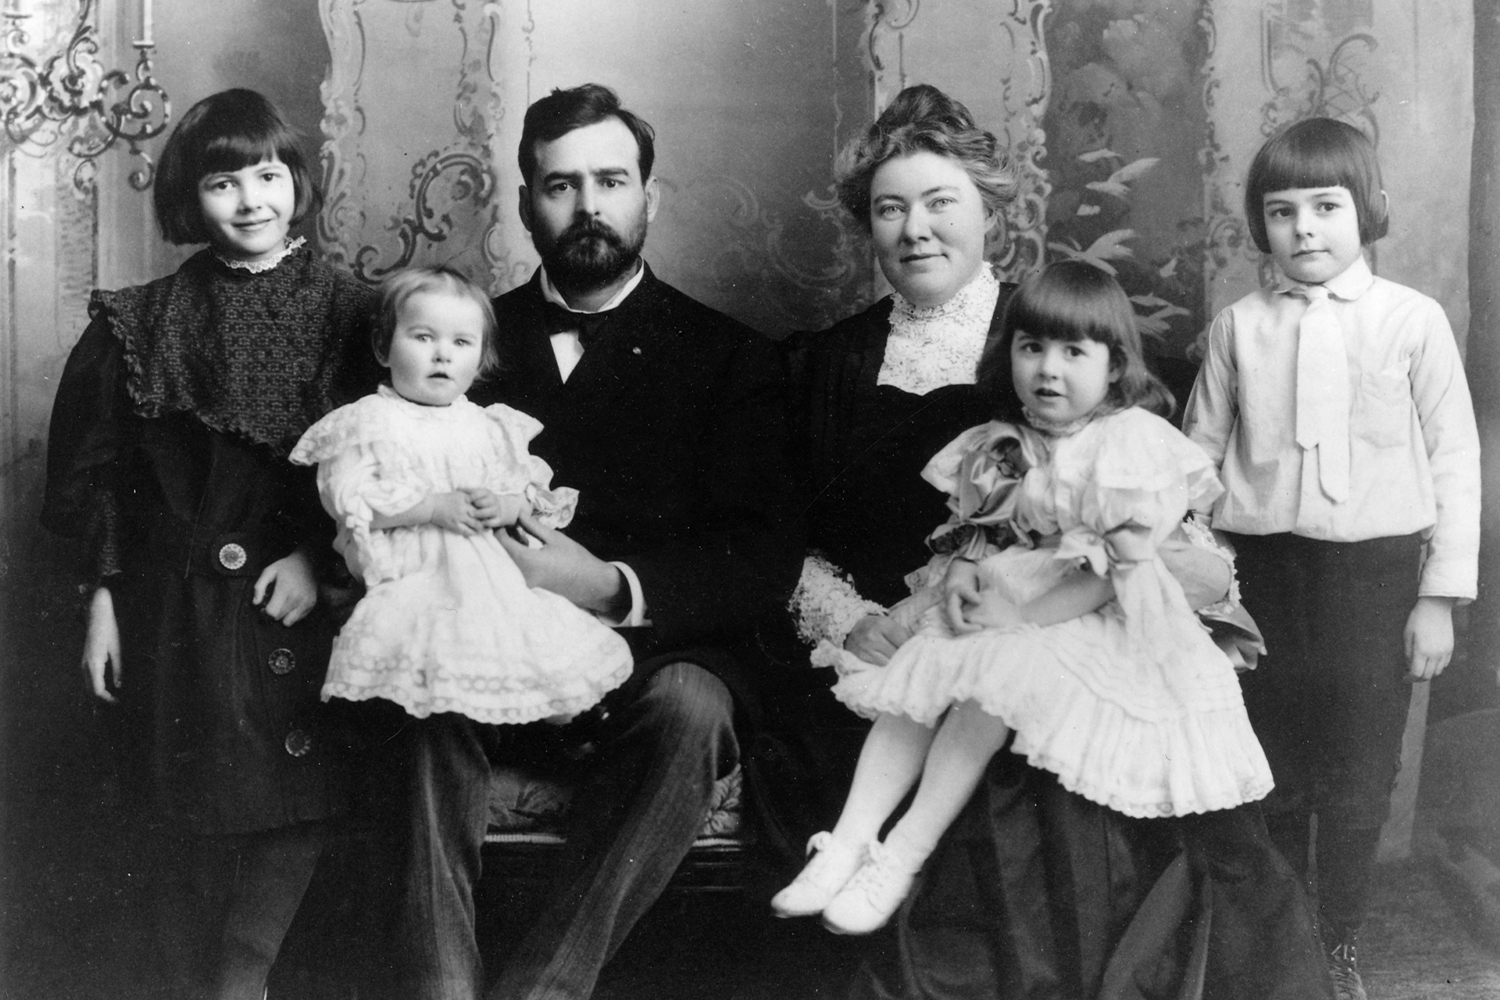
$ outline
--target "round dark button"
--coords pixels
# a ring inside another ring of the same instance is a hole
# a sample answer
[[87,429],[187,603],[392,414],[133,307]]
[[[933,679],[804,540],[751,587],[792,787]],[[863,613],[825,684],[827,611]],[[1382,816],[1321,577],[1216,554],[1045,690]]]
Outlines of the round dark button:
[[227,543],[221,547],[218,553],[218,558],[222,566],[232,571],[239,570],[246,564],[248,557],[246,550],[240,545],[236,543]]
[[290,673],[295,667],[295,657],[291,650],[284,648],[276,648],[268,655],[268,665],[273,674],[282,675]]
[[294,757],[303,757],[312,749],[312,738],[307,732],[301,729],[293,729],[287,735],[284,741],[284,747],[287,753]]

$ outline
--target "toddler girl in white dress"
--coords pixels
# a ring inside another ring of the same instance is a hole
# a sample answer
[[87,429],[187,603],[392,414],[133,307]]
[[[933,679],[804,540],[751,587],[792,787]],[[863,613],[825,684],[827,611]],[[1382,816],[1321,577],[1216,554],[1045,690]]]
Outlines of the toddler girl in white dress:
[[[1202,626],[1156,550],[1190,510],[1206,508],[1222,491],[1208,456],[1149,408],[1169,408],[1170,396],[1146,369],[1130,303],[1113,278],[1083,262],[1063,262],[1027,279],[1009,301],[999,337],[984,352],[977,383],[994,393],[998,420],[967,430],[929,462],[923,477],[949,494],[953,519],[933,534],[941,553],[910,578],[914,595],[890,611],[915,633],[880,667],[824,641],[813,660],[840,669],[835,694],[855,711],[876,720],[861,754],[847,802],[834,830],[813,837],[814,856],[799,877],[771,901],[779,916],[822,913],[825,925],[839,933],[865,933],[883,925],[910,889],[915,875],[974,790],[990,759],[1014,732],[1012,749],[1080,795],[1134,817],[1170,817],[1233,809],[1264,797],[1273,785],[1268,765],[1246,715],[1233,664]],[[916,797],[882,842],[878,833],[915,783]],[[1258,834],[1259,816],[1242,819]]]
[[554,593],[530,587],[495,535],[529,513],[549,527],[566,527],[578,502],[575,489],[550,489],[551,469],[528,451],[528,442],[543,429],[538,420],[500,403],[482,409],[464,397],[471,383],[495,358],[493,313],[486,296],[455,271],[441,268],[401,271],[384,282],[374,339],[377,358],[390,372],[390,384],[325,416],[305,433],[290,457],[299,464],[318,464],[317,484],[324,506],[339,524],[336,547],[368,589],[335,641],[322,696],[358,701],[383,697],[420,719],[437,712],[457,712],[486,723],[521,723],[572,716],[592,706],[628,677],[633,662],[625,640],[590,614]]

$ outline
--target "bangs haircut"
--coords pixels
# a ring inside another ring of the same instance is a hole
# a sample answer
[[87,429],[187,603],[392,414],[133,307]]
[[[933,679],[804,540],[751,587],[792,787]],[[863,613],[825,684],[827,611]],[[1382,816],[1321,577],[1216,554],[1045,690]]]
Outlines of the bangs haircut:
[[159,228],[165,240],[178,245],[210,242],[209,234],[203,222],[198,189],[203,178],[212,174],[232,172],[275,158],[288,168],[294,185],[295,201],[292,225],[317,212],[322,204],[322,193],[299,148],[299,133],[287,122],[273,104],[256,91],[233,88],[203,99],[187,111],[164,147],[154,184],[153,201]]
[[483,327],[479,376],[483,376],[498,368],[497,322],[490,299],[482,290],[461,273],[443,264],[436,267],[414,267],[395,272],[382,280],[378,290],[379,298],[375,321],[371,329],[371,345],[375,356],[383,365],[388,361],[391,343],[403,308],[414,295],[426,292],[450,295],[472,301],[479,306]]
[[955,161],[966,171],[978,190],[986,213],[1000,218],[1001,208],[1015,198],[1016,184],[1007,159],[993,134],[978,127],[967,107],[931,85],[921,84],[903,89],[862,137],[845,146],[835,166],[836,191],[840,202],[867,234],[871,232],[870,206],[872,177],[879,167],[890,160],[926,151]]
[[1305,119],[1283,126],[1266,141],[1252,161],[1246,182],[1245,215],[1255,246],[1263,253],[1271,253],[1263,214],[1266,194],[1289,189],[1343,187],[1349,191],[1357,213],[1361,245],[1368,246],[1388,234],[1388,212],[1376,151],[1370,139],[1358,128],[1338,120],[1323,117]]
[[587,83],[571,89],[555,89],[547,96],[533,103],[526,111],[519,143],[518,162],[524,184],[531,187],[537,164],[536,143],[554,141],[572,131],[611,119],[619,120],[631,133],[638,145],[638,167],[642,184],[649,179],[654,165],[654,128],[636,114],[623,108],[617,95],[611,88],[596,83]]
[[1068,260],[1054,263],[1024,279],[1008,300],[999,329],[986,345],[978,367],[977,386],[983,397],[992,401],[992,415],[1001,421],[1024,421],[1021,399],[1015,389],[1011,364],[1012,345],[1019,331],[1042,340],[1095,341],[1108,347],[1111,369],[1120,375],[1111,385],[1105,401],[1116,411],[1135,405],[1166,418],[1176,404],[1168,387],[1147,367],[1133,307],[1121,286],[1103,270],[1084,261]]

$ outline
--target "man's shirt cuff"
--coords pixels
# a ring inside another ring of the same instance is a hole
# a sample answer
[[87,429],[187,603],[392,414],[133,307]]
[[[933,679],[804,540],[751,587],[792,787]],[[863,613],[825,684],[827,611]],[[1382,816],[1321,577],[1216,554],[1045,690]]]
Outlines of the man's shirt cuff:
[[630,590],[631,601],[629,611],[622,620],[612,620],[608,615],[598,615],[599,620],[610,627],[642,627],[652,625],[646,614],[646,607],[641,584],[637,575],[628,565],[622,562],[611,562],[610,564],[618,569],[624,577]]

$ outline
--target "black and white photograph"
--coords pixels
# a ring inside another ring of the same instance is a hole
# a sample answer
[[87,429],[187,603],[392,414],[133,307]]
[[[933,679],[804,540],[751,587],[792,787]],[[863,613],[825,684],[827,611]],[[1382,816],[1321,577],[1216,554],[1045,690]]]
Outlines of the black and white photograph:
[[0,0],[0,1000],[1490,1000],[1500,996],[1500,281],[1500,0]]

